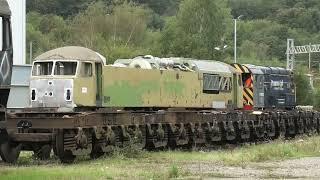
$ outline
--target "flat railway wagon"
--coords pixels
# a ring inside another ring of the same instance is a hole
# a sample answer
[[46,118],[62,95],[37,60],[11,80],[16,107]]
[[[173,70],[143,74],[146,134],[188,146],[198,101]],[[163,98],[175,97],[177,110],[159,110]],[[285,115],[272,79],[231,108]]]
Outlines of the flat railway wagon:
[[[104,57],[92,50],[80,47],[64,47],[46,52],[35,59],[33,66],[30,87],[30,101],[31,107],[24,109],[19,112],[8,113],[5,133],[0,134],[4,137],[0,143],[0,154],[3,160],[10,163],[15,163],[21,150],[34,151],[39,158],[48,158],[52,148],[62,162],[71,163],[77,156],[86,155],[96,158],[111,151],[116,147],[122,147],[132,143],[141,148],[149,150],[167,148],[191,148],[196,146],[255,141],[267,138],[275,139],[281,136],[293,137],[298,134],[319,132],[319,120],[318,113],[313,111],[305,111],[294,109],[294,86],[291,73],[282,69],[275,71],[271,68],[235,64],[231,65],[222,62],[179,58],[157,58],[150,56],[143,56],[132,59],[117,60],[113,65],[106,65]],[[276,99],[267,104],[270,95]]]

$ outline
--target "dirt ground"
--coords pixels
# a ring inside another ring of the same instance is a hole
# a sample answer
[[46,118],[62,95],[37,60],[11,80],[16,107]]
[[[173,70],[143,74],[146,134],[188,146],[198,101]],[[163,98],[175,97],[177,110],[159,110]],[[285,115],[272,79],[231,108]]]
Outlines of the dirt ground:
[[205,179],[218,178],[254,179],[302,179],[320,179],[320,157],[311,157],[309,158],[304,158],[292,160],[279,161],[275,162],[253,163],[248,164],[241,167],[223,166],[224,165],[205,163],[197,163],[190,165],[189,163],[182,168],[184,169],[192,174],[197,174]]

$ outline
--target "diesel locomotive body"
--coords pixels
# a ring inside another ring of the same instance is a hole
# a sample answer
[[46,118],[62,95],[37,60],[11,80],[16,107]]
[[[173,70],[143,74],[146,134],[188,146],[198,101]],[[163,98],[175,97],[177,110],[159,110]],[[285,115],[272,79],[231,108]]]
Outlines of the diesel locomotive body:
[[247,107],[249,109],[272,109],[276,108],[281,109],[292,109],[296,106],[295,91],[295,86],[293,80],[293,73],[290,71],[283,68],[275,67],[269,67],[257,66],[248,64],[244,65],[238,64],[233,64],[231,65],[241,72],[242,78],[244,84],[243,95],[243,99],[244,107]]
[[[64,109],[69,108],[85,107],[102,107],[125,108],[180,108],[225,109],[229,108],[238,109],[242,109],[242,85],[240,73],[228,64],[214,61],[200,61],[185,59],[180,59],[172,62],[172,68],[167,65],[148,69],[119,67],[112,65],[105,66],[103,60],[100,56],[91,50],[79,47],[66,47],[50,51],[36,58],[34,65],[31,83],[30,82],[31,94],[31,101],[32,107],[47,107]],[[137,63],[152,64],[144,59],[135,59],[133,63]],[[179,69],[178,66],[185,66],[185,69]],[[83,56],[77,52],[82,52]],[[92,57],[87,57],[90,53]],[[160,58],[158,63],[161,64]]]
[[132,59],[120,59],[111,65],[106,65],[104,57],[94,51],[80,47],[63,47],[48,52],[37,57],[33,65],[32,75],[30,85],[30,95],[31,107],[22,112],[10,113],[7,118],[6,129],[9,138],[0,142],[0,155],[7,162],[15,162],[19,155],[20,150],[32,150],[40,159],[48,158],[52,148],[61,161],[69,163],[74,161],[75,157],[81,155],[89,155],[93,158],[99,157],[117,146],[122,147],[134,142],[137,147],[148,149],[186,147],[227,143],[255,141],[267,138],[275,139],[281,136],[288,136],[292,137],[298,134],[313,133],[320,130],[320,120],[317,112],[311,111],[293,110],[294,104],[294,86],[291,73],[280,68],[259,67],[251,65],[226,64],[221,62],[180,58],[157,58],[150,56],[142,56]]

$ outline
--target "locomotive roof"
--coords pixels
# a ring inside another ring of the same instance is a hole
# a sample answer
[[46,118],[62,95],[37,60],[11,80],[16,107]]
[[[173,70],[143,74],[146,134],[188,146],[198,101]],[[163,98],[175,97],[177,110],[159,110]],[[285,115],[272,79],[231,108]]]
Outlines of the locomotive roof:
[[0,0],[0,15],[4,15],[7,16],[11,15],[11,12],[9,6],[7,2],[7,0]]
[[189,67],[195,70],[200,72],[213,73],[230,73],[239,72],[228,64],[222,62],[210,60],[199,60],[188,58],[179,57],[161,58],[154,57],[150,58],[145,58],[145,56],[138,56],[138,57],[131,59],[119,59],[114,62],[116,63],[114,64],[119,63],[126,65],[130,64],[133,60],[138,59],[143,59],[148,61],[149,62],[161,62],[162,60],[166,61],[167,60],[172,61],[172,63],[184,64],[188,64]]
[[234,68],[233,68],[228,64],[222,62],[209,60],[190,60],[190,62],[196,66],[198,71],[206,72],[219,73],[233,73],[235,72]]
[[35,58],[36,61],[41,60],[73,60],[86,61],[103,62],[105,65],[105,61],[106,61],[104,57],[98,53],[90,49],[82,47],[76,46],[65,46],[67,47],[63,47],[51,50],[44,53]]
[[283,75],[287,75],[291,74],[291,71],[285,69],[280,67],[270,67],[258,66],[249,64],[245,64],[245,66],[249,68],[252,72],[254,74],[268,74]]
[[263,67],[254,65],[248,64],[243,65],[250,69],[250,71],[254,74],[264,74],[264,71],[263,73],[262,68],[265,68]]

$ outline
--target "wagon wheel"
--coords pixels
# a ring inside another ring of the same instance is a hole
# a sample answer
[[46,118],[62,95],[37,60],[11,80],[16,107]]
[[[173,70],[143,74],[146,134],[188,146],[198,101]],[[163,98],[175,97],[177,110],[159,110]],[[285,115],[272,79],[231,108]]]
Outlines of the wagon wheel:
[[144,148],[145,148],[146,144],[146,142],[145,135],[144,135],[142,130],[140,129],[139,125],[136,125],[132,133],[132,137],[131,138],[133,139],[131,139],[136,147],[141,150]]
[[64,150],[64,133],[62,129],[60,129],[56,131],[55,146],[56,153],[62,163],[73,163],[76,157],[75,154],[74,156],[70,150]]
[[99,140],[95,137],[93,137],[92,142],[92,149],[90,154],[90,158],[92,159],[96,159],[99,158],[104,155],[104,153],[102,147],[103,144],[99,144]]
[[54,156],[58,156],[56,147],[54,143],[53,144],[52,148]]
[[21,148],[22,145],[20,144],[11,143],[11,142],[7,140],[7,141],[1,143],[0,146],[0,155],[3,161],[9,163],[16,163],[18,158],[20,154]]
[[34,148],[33,153],[34,151],[34,156],[38,158],[38,159],[45,160],[49,159],[50,157],[51,152],[52,148],[52,146],[50,145],[45,145],[38,147]]
[[103,153],[101,146],[97,145],[94,145],[90,154],[90,158],[92,159],[96,159],[102,157],[104,155],[104,151]]
[[73,163],[76,157],[77,156],[73,155],[71,151],[64,151],[63,154],[59,154],[58,156],[61,162],[64,163],[68,164]]

